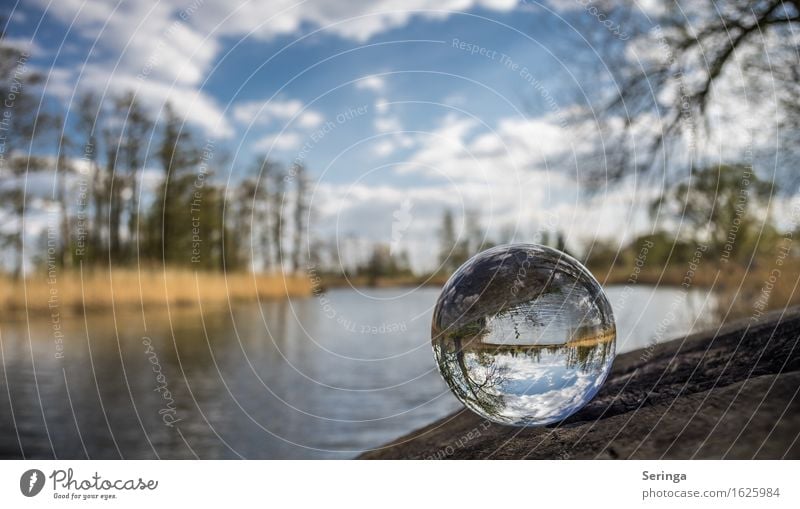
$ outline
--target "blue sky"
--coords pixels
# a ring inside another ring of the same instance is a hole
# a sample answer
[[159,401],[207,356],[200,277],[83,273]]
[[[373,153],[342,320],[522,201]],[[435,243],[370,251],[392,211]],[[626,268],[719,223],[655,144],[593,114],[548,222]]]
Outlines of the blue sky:
[[315,229],[322,238],[354,243],[391,241],[394,212],[410,202],[411,221],[399,248],[410,252],[417,269],[435,263],[434,236],[444,209],[479,211],[490,237],[530,241],[543,231],[561,229],[575,248],[601,237],[627,238],[643,227],[645,218],[635,208],[651,195],[629,182],[613,189],[601,187],[588,196],[574,177],[581,169],[577,161],[591,148],[584,130],[564,122],[568,111],[588,105],[579,98],[600,93],[599,80],[585,82],[584,65],[595,53],[561,16],[571,19],[583,14],[579,3],[560,0],[544,4],[518,4],[512,0],[485,0],[342,2],[226,2],[219,0],[172,0],[155,3],[88,0],[30,1],[11,10],[7,41],[31,49],[31,64],[49,77],[44,90],[51,100],[68,106],[73,95],[87,89],[115,95],[131,88],[155,115],[169,99],[195,132],[231,152],[234,181],[260,152],[282,162],[303,161],[310,169],[314,186]]

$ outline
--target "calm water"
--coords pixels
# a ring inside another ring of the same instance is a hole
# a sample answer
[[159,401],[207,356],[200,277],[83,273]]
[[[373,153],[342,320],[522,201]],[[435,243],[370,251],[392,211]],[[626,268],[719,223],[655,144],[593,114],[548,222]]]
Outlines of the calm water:
[[[318,298],[277,301],[199,312],[184,310],[149,310],[144,314],[99,314],[60,320],[64,358],[56,358],[58,335],[48,317],[0,324],[0,457],[117,458],[347,458],[418,428],[460,407],[435,370],[429,337],[431,314],[439,289],[428,289],[334,290]],[[706,325],[705,295],[669,289],[611,287],[607,292],[617,319],[617,351],[632,350]]]

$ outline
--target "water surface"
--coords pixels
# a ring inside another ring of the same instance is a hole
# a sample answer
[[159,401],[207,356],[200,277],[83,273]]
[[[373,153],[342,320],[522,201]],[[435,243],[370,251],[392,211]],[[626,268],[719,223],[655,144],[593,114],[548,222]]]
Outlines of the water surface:
[[[94,313],[86,317],[61,318],[56,329],[48,316],[0,324],[0,456],[36,458],[348,458],[414,430],[461,407],[436,371],[430,344],[430,320],[438,289],[333,290],[320,297],[238,305],[230,309],[148,309],[144,315],[136,312]],[[607,291],[617,322],[617,350],[633,350],[707,324],[704,294],[668,289],[610,287]]]

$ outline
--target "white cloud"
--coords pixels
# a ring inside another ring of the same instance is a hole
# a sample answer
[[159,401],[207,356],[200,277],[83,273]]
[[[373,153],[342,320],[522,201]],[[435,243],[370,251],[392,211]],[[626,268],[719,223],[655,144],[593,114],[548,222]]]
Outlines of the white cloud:
[[96,87],[101,87],[105,85],[104,78],[108,79],[108,87],[117,94],[129,90],[134,91],[138,99],[153,109],[160,109],[168,102],[172,104],[177,114],[190,123],[203,129],[209,137],[229,138],[234,135],[234,130],[214,99],[207,94],[190,86],[182,85],[174,85],[157,81],[141,80],[132,75],[116,74],[109,76],[100,71],[93,70],[82,79],[82,84],[91,83]]
[[302,101],[295,99],[290,100],[252,101],[240,103],[233,107],[233,116],[235,120],[243,124],[267,125],[275,121],[287,122],[294,119],[300,127],[311,128],[319,126],[324,120],[323,115],[316,111],[310,109],[306,109]]
[[277,118],[278,119],[286,120],[298,114],[303,107],[303,103],[297,99],[284,101],[274,100],[268,102],[260,101],[251,101],[237,104],[233,108],[233,116],[238,122],[247,124],[252,123],[268,123]]
[[203,129],[207,134],[222,137],[232,137],[233,131],[215,101],[200,87],[220,47],[214,37],[208,38],[191,24],[191,16],[185,22],[176,17],[180,11],[178,4],[129,2],[117,6],[97,0],[63,0],[46,4],[43,0],[38,2],[48,15],[68,24],[84,40],[84,44],[94,44],[95,48],[82,65],[70,67],[55,67],[48,70],[50,81],[47,88],[48,93],[65,99],[71,96],[76,84],[105,93],[107,84],[111,93],[120,93],[133,89],[146,106],[153,110],[160,109],[166,100],[172,102],[178,112],[190,123]]
[[374,145],[373,150],[375,154],[381,157],[385,157],[392,154],[396,149],[396,144],[389,139],[385,139],[380,141]]
[[301,136],[297,133],[293,132],[282,132],[284,133],[270,134],[261,138],[253,144],[253,148],[257,150],[268,151],[272,151],[276,150],[281,151],[285,151],[294,150],[300,147],[302,140]]
[[47,86],[46,90],[48,94],[56,96],[63,101],[67,102],[75,90],[76,84],[75,74],[73,69],[60,68],[48,69],[34,68],[35,72],[47,77]]
[[427,182],[411,187],[405,186],[319,183],[313,205],[318,217],[315,227],[323,239],[336,235],[340,240],[354,232],[368,242],[390,242],[393,214],[409,196],[413,202],[413,221],[403,236],[402,249],[410,252],[415,270],[425,271],[435,267],[438,254],[435,233],[440,226],[443,211],[447,208],[456,214],[458,232],[464,229],[462,210],[478,210],[489,239],[516,242],[540,241],[543,231],[560,231],[565,233],[569,248],[584,247],[599,238],[613,237],[624,243],[641,230],[647,221],[646,207],[631,208],[632,191],[629,187],[614,188],[589,198],[579,198],[576,183],[567,176],[556,171],[535,170],[516,176],[495,172],[483,183],[459,180],[443,182]]
[[413,147],[415,142],[413,137],[411,135],[404,133],[397,133],[388,137],[382,138],[372,147],[373,152],[378,156],[385,157],[393,153],[402,148],[407,149]]
[[155,4],[140,2],[125,2],[117,6],[100,0],[62,0],[58,2],[36,0],[47,13],[72,26],[86,41],[95,44],[95,54],[86,64],[91,66],[100,65],[109,72],[119,72],[137,75],[141,74],[150,80],[180,83],[186,85],[198,85],[202,81],[219,49],[216,37],[206,37],[205,32],[193,27],[191,16],[184,21],[177,17],[181,7],[185,7],[186,2],[162,2]]
[[385,133],[394,131],[398,131],[403,130],[400,121],[395,117],[390,117],[386,116],[376,118],[375,123],[375,128],[378,132]]
[[389,105],[386,99],[382,98],[381,98],[375,101],[375,109],[378,113],[383,114],[387,112],[389,108]]
[[155,57],[162,61],[155,71],[169,79],[176,79],[197,84],[204,75],[219,49],[218,38],[226,36],[252,36],[264,39],[296,33],[304,23],[323,28],[325,32],[358,41],[365,41],[379,33],[405,25],[413,16],[445,18],[451,14],[447,11],[460,12],[479,6],[495,10],[506,11],[515,7],[517,0],[447,0],[436,2],[428,0],[381,0],[373,2],[330,2],[326,0],[314,0],[298,3],[293,0],[234,3],[224,0],[163,0],[157,3],[139,2],[110,3],[104,0],[60,0],[56,2],[33,0],[43,11],[78,30],[87,41],[97,41],[97,47],[113,61],[130,70],[143,68],[151,58]]
[[374,92],[382,92],[386,86],[384,78],[377,76],[373,75],[367,77],[360,80],[355,83],[356,88],[364,90],[370,90]]
[[[414,143],[417,147],[402,164],[392,169],[397,176],[414,174],[420,177],[414,186],[382,184],[337,185],[321,182],[314,206],[319,215],[318,229],[324,236],[354,232],[373,241],[388,242],[392,214],[409,195],[414,202],[414,222],[403,238],[404,248],[410,249],[415,269],[425,270],[436,266],[436,250],[430,248],[444,208],[449,208],[459,217],[463,210],[479,210],[489,238],[518,241],[535,241],[542,231],[564,231],[570,247],[582,246],[599,237],[615,236],[620,239],[628,239],[642,229],[646,219],[642,207],[632,208],[632,198],[646,196],[648,190],[627,185],[597,190],[596,194],[588,197],[582,194],[580,184],[574,180],[574,168],[551,164],[565,155],[581,155],[590,145],[577,139],[576,133],[560,126],[556,117],[547,116],[534,119],[511,117],[498,120],[494,133],[474,119],[448,114],[429,135],[415,135]],[[380,156],[392,155],[402,142],[393,134],[377,139],[371,151]]]
[[30,54],[41,55],[45,53],[41,47],[33,40],[26,37],[13,37],[5,36],[2,40],[4,46],[14,48],[20,51],[24,51]]
[[494,130],[489,130],[475,119],[448,115],[442,121],[439,127],[431,132],[427,137],[421,136],[421,147],[411,159],[414,168],[432,177],[436,175],[456,179],[467,179],[484,182],[488,173],[497,172],[513,175],[535,170],[545,170],[557,160],[571,154],[581,155],[589,152],[593,146],[590,142],[584,141],[573,132],[560,126],[554,115],[532,119],[515,117],[500,119]]
[[[142,95],[159,108],[166,97],[155,96],[155,91],[168,91],[170,99],[185,113],[187,120],[207,130],[218,130],[226,137],[233,133],[226,121],[220,119],[220,109],[201,88],[221,48],[220,39],[224,37],[238,38],[248,36],[264,39],[296,33],[304,25],[323,28],[324,32],[357,41],[365,41],[382,32],[405,25],[412,17],[447,18],[450,10],[455,12],[468,10],[477,6],[497,10],[511,10],[516,0],[446,0],[439,2],[424,0],[380,0],[376,2],[334,2],[315,0],[298,3],[293,0],[271,0],[267,2],[232,3],[225,0],[163,0],[157,3],[139,2],[110,3],[104,0],[32,0],[48,17],[68,26],[85,47],[92,43],[95,48],[82,65],[71,67],[54,67],[53,72],[62,71],[67,77],[54,84],[49,92],[60,96],[79,80],[78,73],[84,67],[85,75],[80,80],[84,85],[102,90],[102,86],[94,83],[131,84],[133,78],[140,76]],[[300,117],[299,126],[312,127],[321,123],[321,117],[313,112]],[[383,87],[380,79],[372,77],[363,82],[376,91]]]
[[[585,10],[592,6],[592,2],[588,1],[566,0],[548,0],[547,3],[553,10],[560,12],[571,12]],[[634,3],[636,9],[652,17],[664,14],[668,12],[668,6],[665,2],[658,0],[638,0]],[[601,5],[595,5],[599,12],[605,12]]]
[[290,0],[272,0],[268,2],[249,2],[242,4],[234,4],[220,0],[206,0],[196,15],[198,24],[209,30],[215,28],[225,35],[239,35],[253,30],[256,37],[267,38],[294,33],[305,23],[318,27],[324,27],[325,31],[345,38],[363,42],[380,33],[404,26],[412,17],[445,18],[450,14],[446,11],[464,11],[479,6],[489,9],[503,11],[512,10],[516,5],[518,0],[443,0],[436,2],[429,0],[378,0],[371,2],[332,2],[325,0],[316,0],[300,3]]
[[324,119],[323,115],[315,111],[311,110],[305,110],[301,115],[298,120],[298,126],[308,128],[313,128],[317,127],[323,123]]

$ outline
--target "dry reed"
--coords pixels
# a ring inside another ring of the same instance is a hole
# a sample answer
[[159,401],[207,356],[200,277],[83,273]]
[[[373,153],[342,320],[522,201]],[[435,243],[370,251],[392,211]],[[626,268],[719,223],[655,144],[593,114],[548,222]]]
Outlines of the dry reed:
[[63,313],[78,313],[88,310],[106,309],[112,307],[149,307],[169,305],[211,305],[237,301],[294,297],[311,295],[312,289],[310,279],[303,275],[198,272],[169,268],[165,270],[145,270],[119,269],[85,272],[70,271],[58,272],[51,277],[46,274],[37,274],[22,280],[13,280],[7,277],[0,277],[0,315],[49,312],[56,308]]

